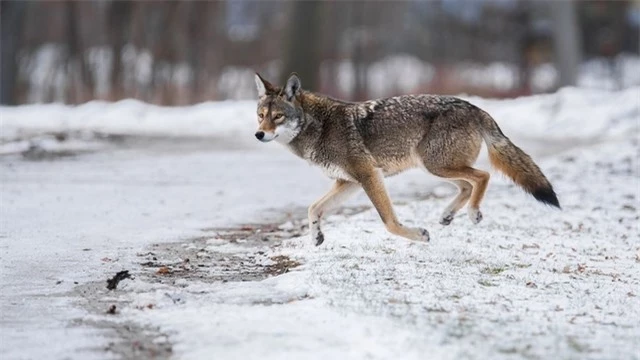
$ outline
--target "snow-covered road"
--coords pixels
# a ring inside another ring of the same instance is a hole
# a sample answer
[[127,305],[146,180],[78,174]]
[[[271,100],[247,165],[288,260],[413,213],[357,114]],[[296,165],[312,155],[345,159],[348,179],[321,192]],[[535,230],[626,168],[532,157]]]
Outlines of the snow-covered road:
[[[0,255],[2,282],[2,324],[0,329],[3,358],[13,358],[25,353],[30,358],[62,358],[66,355],[73,355],[78,347],[104,347],[104,340],[74,327],[66,327],[69,321],[83,314],[69,305],[73,299],[50,296],[70,291],[75,284],[109,277],[132,262],[137,252],[147,244],[173,241],[198,234],[201,228],[233,224],[258,217],[260,211],[287,203],[301,206],[323,189],[322,178],[316,177],[293,188],[296,179],[309,169],[290,157],[275,157],[259,153],[202,151],[172,154],[168,152],[128,150],[42,162],[23,161],[13,157],[0,159],[0,177],[2,184],[2,251]],[[288,170],[288,179],[277,179],[268,175],[274,167]],[[271,191],[255,192],[256,179],[260,179]],[[289,199],[283,199],[278,195],[287,191],[296,194]]]
[[[231,358],[235,359],[328,358],[476,358],[640,358],[636,345],[640,342],[639,164],[640,88],[614,93],[566,89],[557,94],[505,101],[471,100],[493,114],[507,135],[533,155],[558,190],[563,212],[543,207],[499,176],[494,174],[483,207],[485,219],[478,227],[470,224],[463,211],[448,228],[436,223],[453,189],[418,171],[388,179],[399,217],[407,223],[427,226],[434,238],[430,244],[415,244],[386,234],[374,211],[330,217],[325,228],[326,243],[317,249],[304,237],[289,239],[278,246],[242,247],[227,242],[202,229],[281,218],[281,214],[298,211],[322,194],[330,184],[319,172],[276,146],[248,143],[239,136],[250,137],[253,129],[253,103],[205,104],[190,108],[165,109],[132,102],[113,104],[91,103],[77,108],[37,106],[1,109],[3,154],[25,150],[29,142],[15,140],[50,131],[98,131],[110,134],[163,135],[206,135],[213,140],[184,147],[185,140],[160,140],[134,146],[106,146],[100,151],[47,161],[25,161],[19,154],[0,157],[1,202],[0,207],[0,355],[3,359],[62,358],[106,358],[114,354],[102,351],[112,339],[109,330],[74,324],[72,320],[101,317],[87,312],[70,292],[78,285],[108,278],[121,269],[139,270],[136,254],[159,242],[188,243],[194,236],[206,236],[203,254],[223,253],[269,263],[274,256],[284,255],[303,264],[286,274],[256,282],[177,281],[151,284],[142,278],[124,282],[112,297],[131,305],[120,310],[117,320],[160,328],[172,341],[175,359]],[[350,204],[367,204],[362,194]],[[478,167],[488,168],[483,154]],[[47,148],[50,138],[37,139]]]

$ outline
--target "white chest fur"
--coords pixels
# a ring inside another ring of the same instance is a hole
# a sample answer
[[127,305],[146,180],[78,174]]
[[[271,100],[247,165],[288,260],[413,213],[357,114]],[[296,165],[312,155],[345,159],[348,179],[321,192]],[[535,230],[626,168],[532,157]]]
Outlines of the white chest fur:
[[336,165],[330,164],[326,165],[322,165],[320,166],[324,174],[328,177],[332,179],[341,179],[345,180],[354,181],[353,177],[351,176],[340,167]]
[[332,179],[341,179],[350,181],[354,181],[356,180],[339,166],[332,164],[321,164],[313,160],[315,154],[314,154],[313,150],[303,148],[302,150],[297,149],[290,146],[287,146],[290,151],[308,161],[309,165],[321,167],[320,168],[324,174],[324,175]]

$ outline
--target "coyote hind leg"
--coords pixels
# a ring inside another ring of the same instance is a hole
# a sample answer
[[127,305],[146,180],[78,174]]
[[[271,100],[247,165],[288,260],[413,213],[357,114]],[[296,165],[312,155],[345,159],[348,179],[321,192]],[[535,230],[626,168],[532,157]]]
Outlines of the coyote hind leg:
[[[447,117],[447,121],[437,121],[433,123],[428,133],[418,146],[417,150],[427,171],[437,176],[454,182],[462,191],[446,209],[454,213],[464,206],[465,198],[469,201],[468,214],[472,222],[476,224],[482,220],[482,214],[478,210],[489,181],[489,173],[472,167],[478,157],[483,141],[482,133],[474,122],[453,116]],[[441,223],[446,224],[450,222],[454,215],[444,212]]]
[[[462,167],[458,168],[428,168],[429,171],[435,175],[448,179],[465,181],[471,185],[472,189],[469,198],[468,214],[471,221],[475,224],[479,223],[483,217],[479,209],[480,204],[482,200],[486,190],[490,176],[488,172],[487,172],[470,167]],[[460,195],[454,200],[454,204],[459,199]],[[461,208],[463,205],[457,204]]]
[[472,194],[473,186],[468,182],[464,180],[449,180],[458,187],[459,191],[457,195],[448,206],[444,210],[441,217],[440,224],[445,225],[449,225],[452,221],[455,215],[461,208],[465,206]]

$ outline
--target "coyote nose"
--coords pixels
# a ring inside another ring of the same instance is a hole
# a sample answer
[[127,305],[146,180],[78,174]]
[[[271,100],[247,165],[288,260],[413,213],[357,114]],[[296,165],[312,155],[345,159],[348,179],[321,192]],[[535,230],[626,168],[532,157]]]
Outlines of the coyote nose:
[[265,134],[263,131],[259,131],[255,133],[255,136],[258,140],[262,140],[264,138]]

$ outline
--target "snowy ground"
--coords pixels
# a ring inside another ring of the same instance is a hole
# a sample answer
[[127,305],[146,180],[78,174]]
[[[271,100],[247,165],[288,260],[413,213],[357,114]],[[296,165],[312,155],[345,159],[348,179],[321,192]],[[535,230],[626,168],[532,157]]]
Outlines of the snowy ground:
[[[462,211],[448,228],[438,224],[438,216],[453,195],[453,188],[417,170],[387,180],[398,214],[405,223],[426,226],[433,237],[429,244],[414,243],[387,235],[373,210],[331,216],[324,227],[326,242],[314,248],[297,221],[307,205],[329,188],[329,181],[275,144],[255,144],[249,140],[254,129],[253,102],[203,104],[195,107],[167,109],[130,101],[115,104],[91,103],[74,108],[48,104],[1,109],[0,179],[2,184],[0,245],[1,279],[0,358],[97,358],[151,356],[144,348],[133,352],[103,351],[123,336],[117,324],[137,327],[154,341],[170,343],[174,359],[224,359],[339,358],[361,359],[414,358],[552,358],[639,359],[640,320],[640,87],[614,93],[566,88],[556,94],[505,101],[469,99],[492,113],[506,134],[532,155],[554,184],[564,210],[546,209],[495,173],[483,204],[484,221],[474,227]],[[227,237],[217,228],[257,222],[276,223],[291,239],[263,241]],[[276,267],[290,260],[290,272],[260,281],[241,281],[250,269]],[[137,279],[123,281],[115,292],[103,288],[104,281],[123,268],[131,271]],[[151,253],[163,267],[141,266]],[[116,316],[103,313],[111,302],[119,304]],[[347,205],[367,205],[362,194]],[[488,168],[484,153],[477,167]],[[77,289],[94,289],[88,296]],[[69,138],[59,142],[61,132]]]

